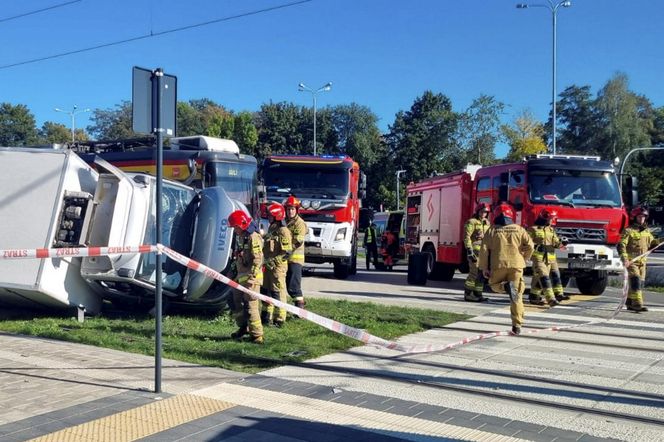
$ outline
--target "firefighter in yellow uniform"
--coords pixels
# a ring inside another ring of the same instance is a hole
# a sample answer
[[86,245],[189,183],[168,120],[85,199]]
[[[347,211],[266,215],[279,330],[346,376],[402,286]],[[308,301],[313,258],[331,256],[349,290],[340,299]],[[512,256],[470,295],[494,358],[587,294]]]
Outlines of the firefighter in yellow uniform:
[[288,260],[288,269],[286,278],[287,286],[287,291],[293,301],[295,306],[300,308],[304,308],[305,304],[301,287],[302,273],[302,269],[305,262],[305,248],[304,243],[307,230],[307,223],[298,215],[298,210],[301,204],[299,199],[291,195],[287,199],[284,205],[286,212],[287,227],[291,234],[292,238],[292,252]]
[[478,271],[477,261],[483,237],[490,226],[488,217],[490,210],[489,204],[485,203],[480,203],[477,208],[475,214],[464,224],[464,245],[466,249],[467,257],[469,265],[469,272],[465,282],[464,300],[470,302],[485,302],[489,299],[483,296],[484,284],[485,280],[481,272]]
[[[285,210],[283,205],[279,203],[273,203],[268,208],[268,218],[270,225],[264,239],[264,248],[265,270],[264,287],[269,296],[287,304],[286,278],[289,257],[292,252],[291,234],[287,227],[282,224],[285,217]],[[270,304],[264,303],[261,317],[263,324],[271,324],[281,328],[286,319],[286,309],[278,308]]]
[[524,318],[524,309],[522,297],[525,290],[525,284],[523,278],[523,270],[534,249],[532,239],[525,229],[514,223],[514,211],[507,203],[501,203],[494,211],[493,226],[488,229],[483,239],[479,255],[478,266],[488,280],[492,290],[497,293],[507,293],[510,299],[510,309],[512,325],[512,333],[516,335],[520,334]]
[[[263,281],[262,265],[263,261],[263,242],[256,225],[248,214],[242,210],[237,210],[228,215],[228,225],[234,229],[238,243],[235,261],[237,272],[236,282],[254,292],[258,292]],[[264,343],[263,332],[259,308],[259,300],[239,290],[233,290],[233,311],[236,323],[240,329],[230,335],[235,339],[241,339],[244,335],[249,334],[252,342],[260,344]]]
[[658,243],[648,228],[646,222],[649,213],[644,207],[635,207],[631,212],[632,223],[624,231],[618,246],[618,251],[624,266],[628,270],[629,282],[628,298],[626,302],[627,309],[637,312],[644,312],[648,310],[644,305],[642,290],[645,284],[646,270],[646,257],[636,258],[649,250]]
[[[562,281],[556,259],[555,250],[566,245],[566,241],[559,238],[556,233],[554,227],[557,217],[557,211],[550,209],[542,209],[539,213],[534,225],[529,228],[528,232],[533,240],[535,248],[531,258],[533,273],[529,303],[542,306],[546,303],[552,307],[569,298],[563,291]],[[545,299],[541,298],[543,294]]]

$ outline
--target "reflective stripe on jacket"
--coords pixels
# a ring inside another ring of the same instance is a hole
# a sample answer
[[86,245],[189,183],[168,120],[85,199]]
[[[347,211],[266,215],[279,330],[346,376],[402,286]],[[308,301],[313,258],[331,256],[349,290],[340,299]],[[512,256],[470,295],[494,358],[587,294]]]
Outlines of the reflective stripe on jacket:
[[305,246],[304,248],[305,237],[308,228],[306,222],[298,215],[297,215],[286,223],[291,234],[292,240],[292,253],[287,261],[290,263],[304,264],[305,260]]
[[556,259],[555,250],[561,246],[562,244],[553,227],[551,226],[542,226],[534,225],[529,228],[528,231],[533,241],[535,248],[532,255],[532,259],[550,263],[555,262]]
[[488,219],[479,219],[475,217],[471,217],[464,225],[464,245],[466,249],[472,249],[476,252],[478,252],[480,248],[482,240],[486,232],[489,228],[490,224]]
[[237,282],[241,284],[260,284],[263,279],[262,267],[263,261],[263,241],[259,233],[255,232],[248,234],[244,232],[238,237],[239,247],[239,254],[236,260],[236,265],[238,274],[237,278]]
[[[617,247],[620,256],[623,261],[632,259],[646,252],[658,242],[647,227],[634,224],[626,228]],[[643,257],[639,261],[644,262]]]

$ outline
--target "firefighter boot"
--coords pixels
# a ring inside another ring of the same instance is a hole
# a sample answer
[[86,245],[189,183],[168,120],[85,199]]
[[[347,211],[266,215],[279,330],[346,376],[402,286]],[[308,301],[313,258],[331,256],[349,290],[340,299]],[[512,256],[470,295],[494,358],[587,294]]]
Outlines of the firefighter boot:
[[247,328],[248,327],[244,326],[242,327],[241,327],[236,331],[231,334],[231,338],[236,339],[240,339],[245,335],[249,333]]
[[520,335],[521,331],[521,328],[517,326],[512,326],[512,334],[515,335]]
[[570,299],[570,296],[563,293],[561,294],[557,294],[555,295],[555,299],[559,302],[565,301]]
[[476,291],[478,290],[474,291],[475,297],[479,299],[480,302],[488,302],[489,300],[489,298],[483,296],[483,292],[481,291]]
[[632,304],[632,300],[631,298],[627,298],[625,302],[625,306],[628,310]]
[[264,344],[264,338],[261,334],[261,336],[255,336],[251,338],[250,342],[256,344]]
[[541,296],[530,294],[529,297],[529,302],[531,305],[535,305],[542,306],[546,304],[546,303],[542,298]]
[[629,310],[637,312],[645,312],[649,311],[647,307],[643,306],[643,304],[637,301],[634,300],[633,299],[631,303],[628,307]]
[[482,300],[481,296],[477,297],[475,292],[469,289],[465,289],[464,292],[464,300],[468,302],[482,302]]
[[263,310],[261,313],[261,321],[262,325],[269,325],[270,323],[270,315],[268,311],[267,310]]
[[294,302],[294,304],[295,306],[301,309],[303,309],[305,308],[305,304],[304,300],[298,300]]
[[549,307],[554,307],[560,304],[560,302],[556,299],[551,299],[547,301]]

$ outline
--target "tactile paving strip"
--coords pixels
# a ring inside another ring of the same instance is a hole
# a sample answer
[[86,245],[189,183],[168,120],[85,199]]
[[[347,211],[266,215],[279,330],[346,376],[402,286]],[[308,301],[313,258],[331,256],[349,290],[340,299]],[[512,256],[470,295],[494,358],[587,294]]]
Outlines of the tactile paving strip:
[[234,407],[236,404],[196,395],[182,394],[166,399],[72,427],[36,438],[31,441],[46,442],[54,441],[63,442],[88,442],[92,441],[107,442],[116,442],[133,441],[218,412]]

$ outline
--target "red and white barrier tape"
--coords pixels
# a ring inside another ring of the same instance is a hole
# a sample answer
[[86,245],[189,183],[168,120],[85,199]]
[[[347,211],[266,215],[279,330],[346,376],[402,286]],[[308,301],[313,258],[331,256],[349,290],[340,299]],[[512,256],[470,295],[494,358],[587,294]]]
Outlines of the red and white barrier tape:
[[[262,301],[284,309],[293,314],[317,324],[327,329],[363,342],[363,343],[411,354],[417,353],[441,352],[470,343],[495,337],[513,335],[512,331],[497,331],[468,337],[453,343],[438,345],[431,344],[406,346],[393,341],[389,341],[361,330],[319,315],[308,310],[302,309],[250,290],[214,270],[163,245],[151,246],[149,244],[136,247],[105,247],[42,249],[0,249],[0,259],[60,258],[73,257],[99,256],[119,254],[160,252],[190,269],[200,272],[229,286]],[[628,293],[628,274],[625,268],[623,282],[623,291],[621,301],[613,313],[607,319],[597,319],[584,323],[565,326],[556,326],[543,329],[524,330],[521,334],[533,334],[549,331],[561,331],[610,321],[620,312],[626,301]],[[633,261],[647,256],[655,250],[658,246],[637,257]]]
[[130,246],[112,247],[85,247],[57,248],[49,249],[45,248],[31,249],[0,249],[0,260],[54,258],[83,257],[102,256],[119,254],[144,253],[157,252],[158,246],[142,245],[137,247]]

